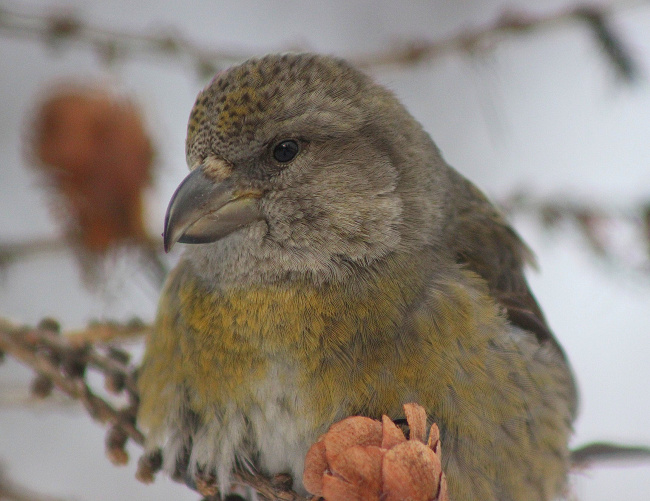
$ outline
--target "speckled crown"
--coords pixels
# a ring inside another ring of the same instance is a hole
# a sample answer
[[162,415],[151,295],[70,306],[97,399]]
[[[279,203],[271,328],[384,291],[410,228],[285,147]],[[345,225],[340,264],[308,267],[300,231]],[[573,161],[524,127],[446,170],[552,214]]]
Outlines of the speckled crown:
[[284,54],[267,56],[260,59],[252,59],[217,74],[211,82],[198,96],[189,118],[186,148],[188,162],[191,166],[198,151],[205,151],[207,146],[226,159],[236,157],[243,141],[249,151],[253,143],[261,139],[265,132],[263,125],[271,118],[275,125],[308,111],[315,112],[340,113],[349,120],[354,113],[355,103],[362,95],[362,89],[369,85],[370,79],[341,59],[311,54]]

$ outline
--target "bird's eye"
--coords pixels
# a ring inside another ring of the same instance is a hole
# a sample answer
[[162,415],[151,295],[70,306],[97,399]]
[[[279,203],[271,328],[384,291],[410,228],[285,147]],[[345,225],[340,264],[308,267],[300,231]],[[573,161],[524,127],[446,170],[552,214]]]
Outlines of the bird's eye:
[[276,145],[273,151],[273,156],[275,160],[281,163],[285,163],[290,161],[296,156],[299,151],[299,147],[298,143],[294,140],[283,140]]

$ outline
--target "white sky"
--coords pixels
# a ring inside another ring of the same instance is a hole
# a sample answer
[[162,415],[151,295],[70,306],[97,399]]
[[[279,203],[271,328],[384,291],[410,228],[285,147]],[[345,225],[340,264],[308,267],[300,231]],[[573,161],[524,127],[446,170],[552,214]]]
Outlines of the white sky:
[[[483,58],[452,55],[427,66],[401,71],[383,70],[375,76],[394,90],[430,133],[450,163],[495,198],[522,187],[534,194],[577,198],[624,208],[650,196],[650,6],[644,5],[617,14],[615,24],[641,63],[646,78],[631,88],[618,85],[583,26],[568,25],[504,41]],[[532,286],[573,365],[581,387],[582,403],[574,443],[605,439],[650,444],[650,362],[650,278],[610,269],[589,255],[575,232],[569,228],[548,235],[534,221],[521,217],[514,222],[538,256],[542,273],[530,273]],[[506,6],[539,11],[538,2],[452,1],[389,2],[385,1],[277,1],[202,2],[69,0],[64,2],[32,0],[8,5],[29,8],[47,5],[74,8],[84,19],[119,29],[154,30],[172,26],[203,46],[244,48],[257,55],[299,44],[320,52],[352,55],[380,50],[395,40],[438,37],[494,19]],[[158,58],[137,57],[104,69],[92,52],[77,46],[54,49],[0,32],[0,148],[4,161],[0,186],[0,239],[13,241],[59,234],[32,176],[24,167],[20,141],[25,131],[26,116],[43,86],[71,76],[107,81],[133,96],[145,108],[159,151],[160,171],[149,201],[151,232],[160,233],[167,200],[186,172],[183,147],[187,116],[196,95],[204,85],[188,66]],[[30,373],[10,361],[0,367],[0,458],[12,478],[45,492],[79,500],[150,499],[197,499],[197,495],[160,477],[154,486],[141,486],[133,480],[134,461],[126,470],[113,467],[103,455],[104,430],[74,407],[55,412],[6,404],[24,389]],[[149,321],[155,312],[157,293],[130,264],[120,261],[106,293],[90,293],[83,288],[73,259],[66,254],[23,261],[0,275],[0,313],[32,324],[47,315],[58,317],[67,328],[77,327],[94,318],[126,319],[135,314]],[[650,500],[650,465],[595,468],[573,478],[577,498],[592,501],[624,498],[628,501]],[[570,3],[550,0],[544,8],[551,10]]]

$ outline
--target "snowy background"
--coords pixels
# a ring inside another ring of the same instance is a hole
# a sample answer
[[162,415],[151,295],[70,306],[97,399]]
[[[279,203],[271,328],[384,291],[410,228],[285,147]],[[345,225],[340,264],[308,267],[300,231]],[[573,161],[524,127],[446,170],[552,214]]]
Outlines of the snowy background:
[[[613,20],[646,76],[630,87],[618,82],[584,26],[568,23],[527,35],[509,37],[483,56],[451,55],[414,68],[375,70],[375,78],[394,90],[439,145],[447,161],[496,199],[522,188],[536,196],[568,197],[625,210],[650,196],[650,4],[619,9]],[[537,254],[541,272],[530,272],[530,282],[573,366],[581,388],[581,409],[573,444],[606,439],[650,445],[650,276],[609,266],[594,258],[570,224],[549,234],[533,218],[518,217],[513,222]],[[490,23],[507,7],[534,13],[551,12],[571,3],[556,0],[541,2],[455,1],[390,2],[386,1],[191,1],[97,0],[33,1],[0,4],[30,11],[48,7],[67,8],[89,22],[116,29],[144,31],[174,27],[201,46],[243,49],[253,55],[299,46],[322,52],[351,56],[375,52],[399,40],[441,38],[462,29]],[[160,234],[167,200],[185,174],[184,139],[187,118],[195,97],[205,83],[190,66],[162,57],[134,56],[106,68],[89,49],[71,43],[55,48],[0,31],[0,152],[0,241],[9,242],[59,235],[58,223],[50,217],[36,178],[25,166],[21,148],[28,116],[44,86],[72,77],[103,80],[133,96],[144,110],[157,146],[159,170],[148,200],[149,225],[153,234]],[[32,373],[10,360],[0,366],[0,460],[11,479],[58,498],[82,500],[149,499],[198,500],[198,495],[160,476],[152,487],[134,481],[135,460],[126,468],[114,468],[103,455],[104,428],[92,423],[78,406],[22,405]],[[73,256],[62,253],[22,261],[2,271],[0,278],[0,315],[31,324],[48,315],[58,318],[65,328],[83,327],[90,319],[153,319],[158,291],[127,261],[119,259],[105,291],[93,293],[84,288]],[[601,466],[572,476],[575,498],[587,501],[618,499],[637,501],[650,499],[650,465]],[[138,448],[129,449],[136,459]]]

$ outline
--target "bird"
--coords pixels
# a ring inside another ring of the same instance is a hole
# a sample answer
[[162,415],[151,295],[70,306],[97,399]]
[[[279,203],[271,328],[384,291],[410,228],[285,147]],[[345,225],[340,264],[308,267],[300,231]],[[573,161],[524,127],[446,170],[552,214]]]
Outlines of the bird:
[[147,450],[162,449],[165,470],[214,475],[222,491],[230,485],[235,468],[250,468],[268,475],[290,473],[297,492],[303,492],[302,475],[306,451],[331,424],[350,416],[403,418],[402,404],[416,401],[439,428],[450,498],[454,500],[552,500],[566,493],[570,458],[568,444],[577,410],[577,390],[572,370],[527,283],[523,268],[534,263],[534,256],[502,214],[477,187],[446,163],[432,139],[392,92],[342,58],[309,53],[283,53],[254,58],[222,71],[199,93],[189,118],[185,155],[190,172],[173,194],[166,213],[163,238],[166,251],[178,242],[186,245],[161,294],[155,326],[148,337],[138,382],[141,399],[137,422],[147,433]]

